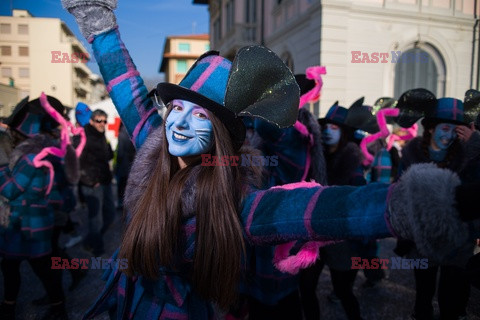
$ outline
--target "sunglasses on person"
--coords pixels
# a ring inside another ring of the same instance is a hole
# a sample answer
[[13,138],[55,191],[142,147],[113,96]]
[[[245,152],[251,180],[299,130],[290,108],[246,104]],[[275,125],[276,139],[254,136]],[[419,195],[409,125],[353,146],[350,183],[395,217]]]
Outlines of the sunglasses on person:
[[101,123],[106,124],[107,122],[107,120],[94,119],[95,122],[100,124]]

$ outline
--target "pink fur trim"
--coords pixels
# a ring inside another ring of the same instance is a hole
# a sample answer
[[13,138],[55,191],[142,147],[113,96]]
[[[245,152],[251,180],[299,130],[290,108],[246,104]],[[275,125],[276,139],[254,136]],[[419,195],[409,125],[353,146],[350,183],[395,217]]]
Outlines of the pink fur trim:
[[323,81],[321,75],[326,73],[326,67],[322,66],[313,66],[306,69],[306,78],[311,80],[315,80],[316,83],[314,88],[309,91],[301,96],[300,99],[299,108],[302,108],[307,102],[313,103],[319,100],[320,96],[320,92],[323,85]]
[[378,111],[376,118],[380,131],[376,133],[363,138],[360,144],[360,147],[365,158],[362,163],[366,166],[370,165],[373,161],[374,157],[368,152],[367,145],[373,142],[378,139],[387,138],[390,132],[387,126],[386,117],[389,116],[398,116],[400,110],[396,108],[386,108]]
[[319,248],[338,242],[336,241],[311,241],[304,244],[296,255],[288,256],[290,250],[293,246],[295,242],[292,242],[277,246],[275,247],[274,262],[273,260],[275,266],[279,271],[292,274],[296,274],[302,269],[309,267],[315,263],[319,256]]

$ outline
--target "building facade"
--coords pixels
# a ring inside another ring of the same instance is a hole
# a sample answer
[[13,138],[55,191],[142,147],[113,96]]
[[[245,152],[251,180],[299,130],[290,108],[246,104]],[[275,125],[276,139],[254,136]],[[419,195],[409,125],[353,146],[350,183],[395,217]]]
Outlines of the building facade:
[[473,0],[194,0],[193,4],[209,4],[211,47],[232,60],[238,48],[246,45],[261,44],[270,48],[286,62],[294,73],[304,73],[307,67],[315,65],[325,65],[328,73],[323,77],[324,85],[319,105],[310,108],[318,116],[323,116],[337,99],[346,108],[363,95],[367,104],[373,104],[377,98],[384,96],[398,98],[402,92],[412,88],[421,87],[429,89],[439,97],[447,96],[463,99],[465,91],[471,88],[478,88],[479,80],[479,30],[478,19],[480,8],[480,1]]
[[210,49],[209,34],[199,34],[197,35],[169,36],[165,42],[161,65],[160,64],[159,72],[163,72],[165,75],[165,81],[168,82],[178,84],[183,78],[188,70],[194,63],[199,56]]
[[[74,108],[79,101],[89,104],[96,102],[97,97],[101,96],[106,97],[106,92],[103,83],[99,84],[99,77],[93,74],[86,64],[90,58],[88,52],[79,40],[74,35],[64,22],[59,19],[34,17],[26,10],[14,10],[11,16],[0,16],[0,83],[19,88],[20,92],[20,98],[27,96],[34,98],[38,97],[42,91],[59,99],[66,106]],[[102,94],[91,94],[96,90],[102,90]]]

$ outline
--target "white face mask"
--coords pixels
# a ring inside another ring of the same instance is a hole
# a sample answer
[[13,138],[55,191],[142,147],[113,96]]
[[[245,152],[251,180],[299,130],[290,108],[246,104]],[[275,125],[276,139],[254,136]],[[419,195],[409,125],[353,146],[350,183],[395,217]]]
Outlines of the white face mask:
[[322,134],[322,139],[325,144],[329,146],[333,146],[338,144],[340,140],[341,134],[341,128],[337,125],[329,123],[324,127]]

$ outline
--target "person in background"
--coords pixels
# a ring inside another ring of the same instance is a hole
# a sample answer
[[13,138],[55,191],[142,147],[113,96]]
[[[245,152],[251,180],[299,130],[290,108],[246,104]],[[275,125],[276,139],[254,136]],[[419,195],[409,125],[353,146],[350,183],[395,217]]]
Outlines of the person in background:
[[[61,273],[51,269],[52,245],[52,232],[54,224],[54,214],[49,202],[50,192],[49,187],[54,183],[50,179],[49,171],[43,166],[37,166],[37,162],[44,158],[38,158],[42,151],[57,144],[53,136],[54,132],[59,124],[43,108],[39,98],[29,101],[27,96],[15,108],[11,116],[7,119],[6,123],[9,127],[13,142],[14,148],[8,158],[8,163],[3,163],[0,169],[0,194],[8,200],[8,209],[10,213],[5,227],[0,229],[0,253],[2,257],[1,267],[4,280],[4,300],[0,308],[0,319],[15,319],[15,307],[20,288],[21,277],[20,272],[20,265],[22,261],[27,260],[35,273],[41,281],[47,293],[49,309],[42,319],[68,319],[65,307],[65,299],[61,279]],[[45,98],[61,115],[64,111],[64,106],[55,98],[49,96]]]
[[[412,140],[403,148],[399,171],[400,177],[410,166],[420,163],[433,163],[442,168],[446,168],[458,174],[460,178],[470,176],[465,170],[468,166],[471,159],[466,153],[480,153],[480,145],[474,146],[470,144],[473,131],[464,120],[464,106],[461,100],[450,98],[444,98],[436,99],[432,93],[424,89],[413,89],[406,92],[400,97],[398,107],[404,114],[411,113],[412,106],[417,106],[417,119],[411,119],[412,122],[422,117],[423,135]],[[466,317],[466,309],[470,292],[470,286],[465,271],[465,266],[468,260],[473,255],[474,241],[467,240],[459,250],[447,260],[442,263],[433,263],[429,261],[427,269],[414,269],[416,295],[413,318],[420,320],[429,320],[434,318],[432,302],[437,286],[437,275],[440,270],[438,285],[438,300],[441,319],[461,319]],[[400,255],[408,258],[417,259],[426,258],[417,251],[418,242],[403,240],[398,240],[395,252]],[[425,112],[419,115],[418,111],[424,108]]]
[[104,248],[103,235],[114,220],[115,214],[115,207],[111,185],[112,179],[112,174],[109,161],[113,159],[113,151],[105,136],[105,130],[107,122],[107,114],[103,111],[98,109],[92,112],[89,123],[84,126],[87,141],[80,158],[80,188],[86,202],[88,210],[89,231],[84,243],[84,247],[87,251],[91,251],[96,256],[101,256],[104,252]]
[[119,130],[118,140],[118,144],[116,150],[115,163],[114,167],[114,171],[117,183],[117,198],[118,202],[117,207],[118,210],[123,210],[123,201],[125,190],[127,183],[128,177],[130,170],[132,164],[136,153],[135,148],[128,135],[128,133],[122,121]]
[[[365,185],[366,181],[363,175],[363,169],[362,165],[363,155],[357,143],[353,142],[351,138],[357,128],[351,127],[347,122],[347,118],[349,110],[338,105],[334,104],[329,110],[324,118],[318,119],[322,129],[322,136],[325,153],[327,173],[327,185],[352,185],[356,186]],[[360,256],[358,254],[360,243],[352,240],[348,240],[324,247],[320,251],[320,255],[330,270],[331,279],[333,287],[334,296],[329,296],[333,300],[338,297],[349,320],[356,320],[361,319],[360,313],[360,309],[358,301],[353,293],[353,286],[358,270],[352,268],[351,256]]]

